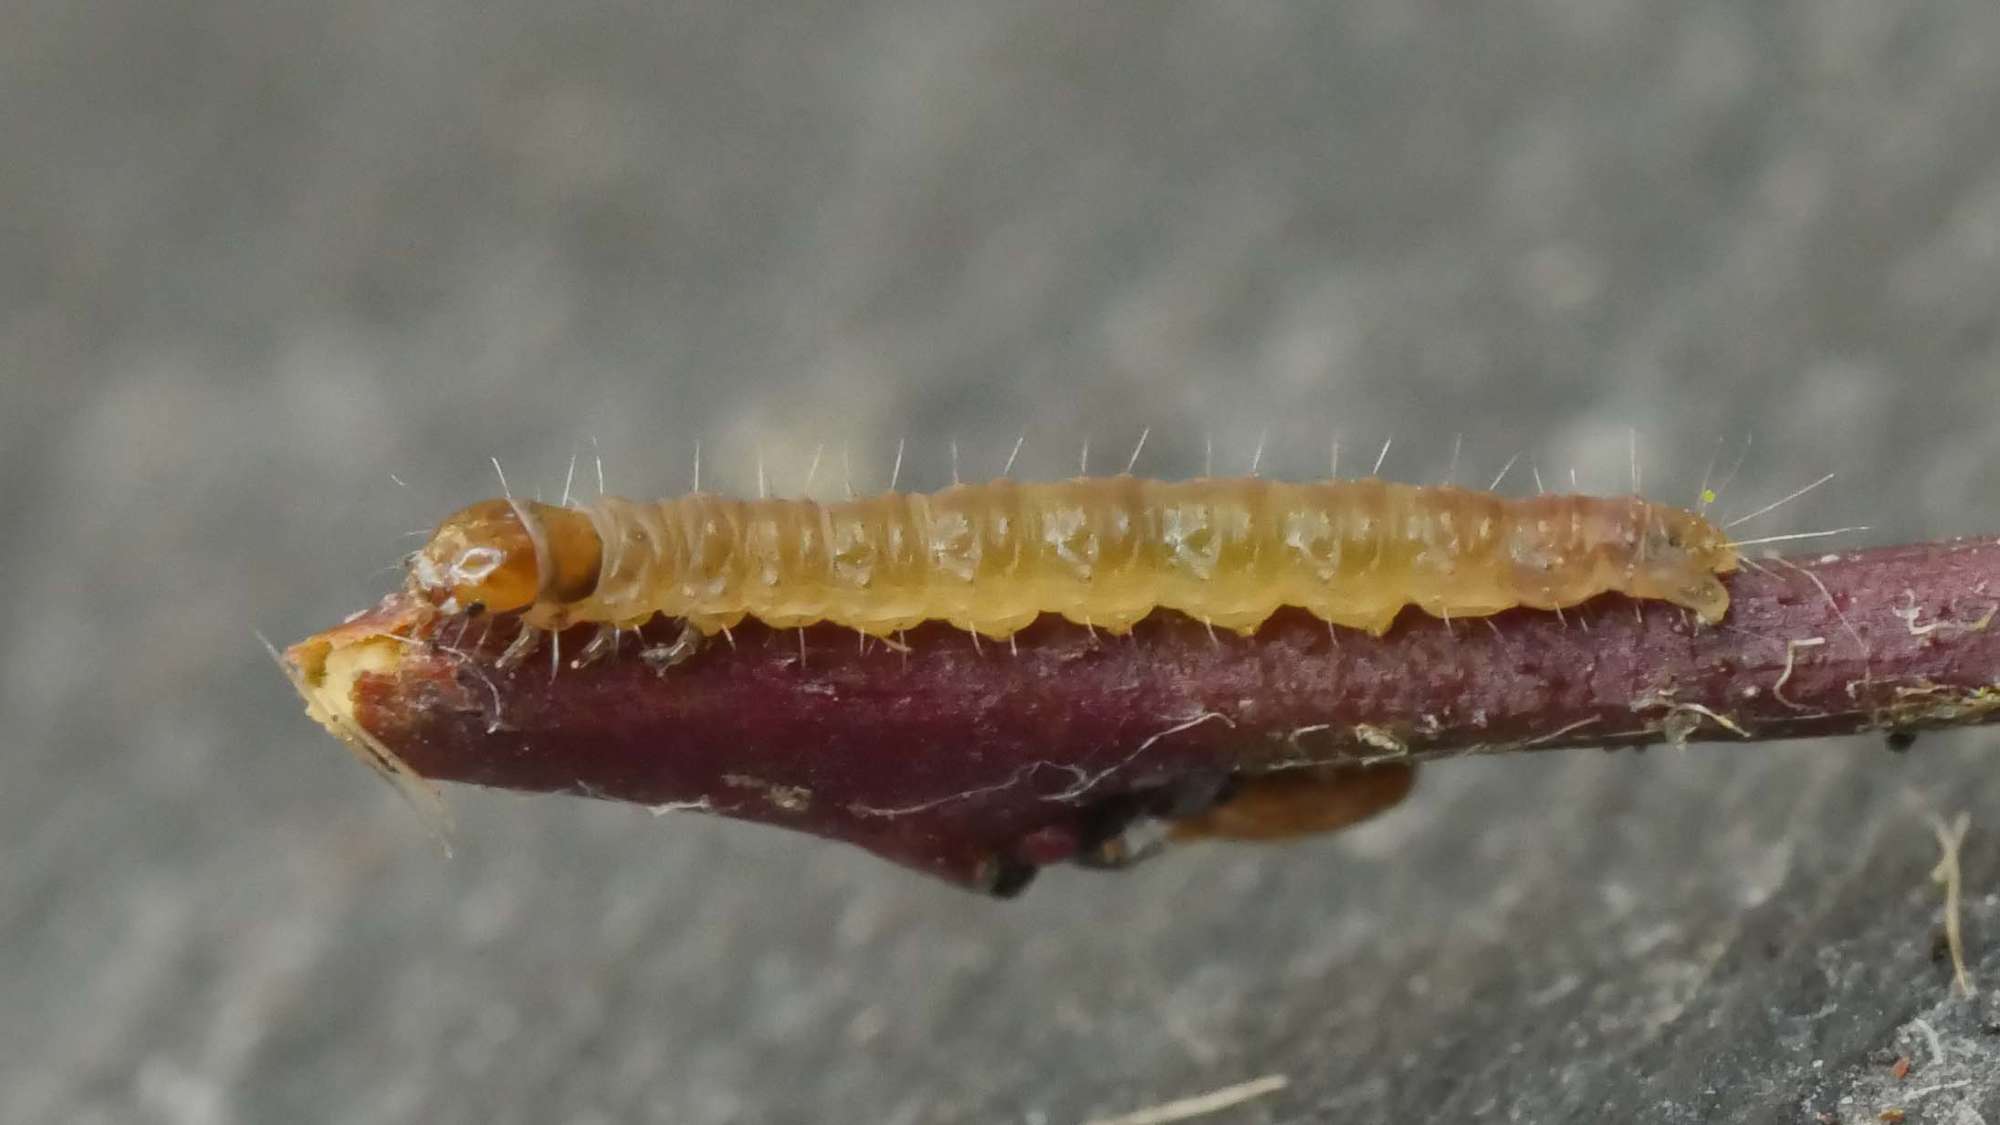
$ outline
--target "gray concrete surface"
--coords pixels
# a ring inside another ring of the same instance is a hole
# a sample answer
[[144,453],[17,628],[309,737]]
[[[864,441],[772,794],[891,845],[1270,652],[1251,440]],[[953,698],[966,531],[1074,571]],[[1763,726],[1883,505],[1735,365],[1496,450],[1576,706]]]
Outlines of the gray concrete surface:
[[820,442],[871,485],[907,436],[906,484],[943,483],[954,438],[968,474],[991,473],[1021,432],[1031,474],[1120,462],[1144,425],[1150,471],[1241,468],[1265,433],[1268,470],[1312,476],[1337,432],[1355,468],[1393,436],[1386,472],[1418,479],[1484,479],[1518,451],[1547,477],[1622,487],[1634,428],[1649,492],[1688,497],[1717,443],[1755,442],[1723,505],[1741,512],[1830,470],[1839,480],[1752,526],[1769,533],[1870,523],[1855,543],[2000,529],[2000,8],[1982,0],[1870,3],[1149,4],[860,2],[806,5],[16,0],[0,10],[0,457],[7,474],[0,862],[0,1119],[10,1122],[1075,1122],[1277,1073],[1291,1085],[1215,1121],[1864,1121],[1895,1105],[1913,1122],[2000,1122],[2000,1005],[1950,996],[1926,808],[1971,813],[1966,915],[1976,975],[2000,989],[2000,779],[1992,734],[1933,738],[1899,759],[1870,741],[1454,763],[1430,771],[1411,806],[1349,837],[1273,851],[1204,849],[1119,877],[1052,871],[1020,902],[985,903],[838,848],[765,830],[575,800],[457,791],[458,856],[443,862],[405,809],[306,721],[251,633],[289,641],[374,598],[412,530],[493,487],[485,458],[498,454],[521,490],[558,491],[570,453],[602,448],[614,491],[678,491],[700,440],[714,481],[748,488],[757,458],[794,485]]

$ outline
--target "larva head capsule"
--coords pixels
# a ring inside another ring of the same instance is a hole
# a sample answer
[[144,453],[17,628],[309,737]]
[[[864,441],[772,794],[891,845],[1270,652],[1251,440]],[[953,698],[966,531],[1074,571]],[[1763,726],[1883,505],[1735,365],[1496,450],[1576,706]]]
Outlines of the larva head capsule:
[[410,557],[409,584],[412,592],[445,612],[518,612],[543,604],[562,605],[588,598],[597,585],[602,546],[586,512],[533,502],[499,499],[474,504],[445,519],[424,547]]
[[1666,508],[1652,508],[1635,559],[1635,571],[1628,593],[1635,596],[1661,599],[1696,612],[1706,624],[1719,623],[1727,611],[1730,595],[1718,576],[1735,571],[1739,564],[1736,550],[1721,530],[1694,512]]

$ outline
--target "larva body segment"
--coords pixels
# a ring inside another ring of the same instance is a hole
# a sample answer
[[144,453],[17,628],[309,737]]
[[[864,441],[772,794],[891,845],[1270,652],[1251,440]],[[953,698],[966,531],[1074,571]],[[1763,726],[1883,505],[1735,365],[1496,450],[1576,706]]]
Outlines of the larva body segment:
[[537,629],[592,622],[628,627],[664,613],[713,634],[752,616],[778,628],[829,622],[881,637],[935,619],[993,638],[1006,638],[1046,612],[1118,634],[1160,607],[1247,635],[1282,606],[1299,606],[1333,624],[1382,634],[1406,604],[1443,618],[1482,616],[1518,606],[1556,610],[1610,591],[1682,605],[1713,623],[1727,610],[1728,594],[1716,576],[1736,569],[1737,556],[1721,531],[1694,513],[1630,498],[1547,495],[1510,500],[1492,493],[1368,480],[1291,483],[1242,478],[1165,482],[1122,476],[1030,484],[1003,481],[824,504],[803,500],[740,500],[699,493],[649,504],[605,497],[580,510],[506,500],[477,505],[449,519],[412,565],[412,588],[448,613],[472,607],[519,613]]

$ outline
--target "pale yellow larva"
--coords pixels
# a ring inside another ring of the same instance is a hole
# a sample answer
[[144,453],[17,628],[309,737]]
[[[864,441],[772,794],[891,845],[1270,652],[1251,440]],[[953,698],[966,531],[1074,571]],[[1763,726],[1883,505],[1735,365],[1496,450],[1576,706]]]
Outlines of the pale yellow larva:
[[1683,606],[1713,624],[1727,612],[1728,593],[1717,577],[1737,567],[1737,552],[1722,531],[1696,513],[1633,498],[1555,494],[1510,499],[1490,492],[1365,480],[1292,483],[1243,478],[1160,481],[1124,475],[1044,483],[994,482],[828,503],[782,499],[743,500],[702,493],[645,504],[606,496],[579,508],[501,499],[475,504],[448,519],[411,563],[410,589],[441,611],[517,614],[535,630],[587,623],[629,627],[666,614],[712,635],[750,616],[778,628],[828,622],[880,637],[936,619],[988,637],[1006,638],[1044,613],[1120,633],[1162,607],[1248,635],[1280,607],[1299,607],[1334,625],[1382,634],[1407,604],[1439,617],[1481,616],[1516,607],[1557,610],[1611,591]]

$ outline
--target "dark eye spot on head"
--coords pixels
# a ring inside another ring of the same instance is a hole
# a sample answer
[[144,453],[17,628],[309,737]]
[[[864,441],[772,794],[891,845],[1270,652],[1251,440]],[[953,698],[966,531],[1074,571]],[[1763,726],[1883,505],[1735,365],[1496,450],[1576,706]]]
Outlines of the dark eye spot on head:
[[467,618],[473,618],[477,617],[485,612],[487,606],[482,602],[475,601],[466,606],[464,613]]

